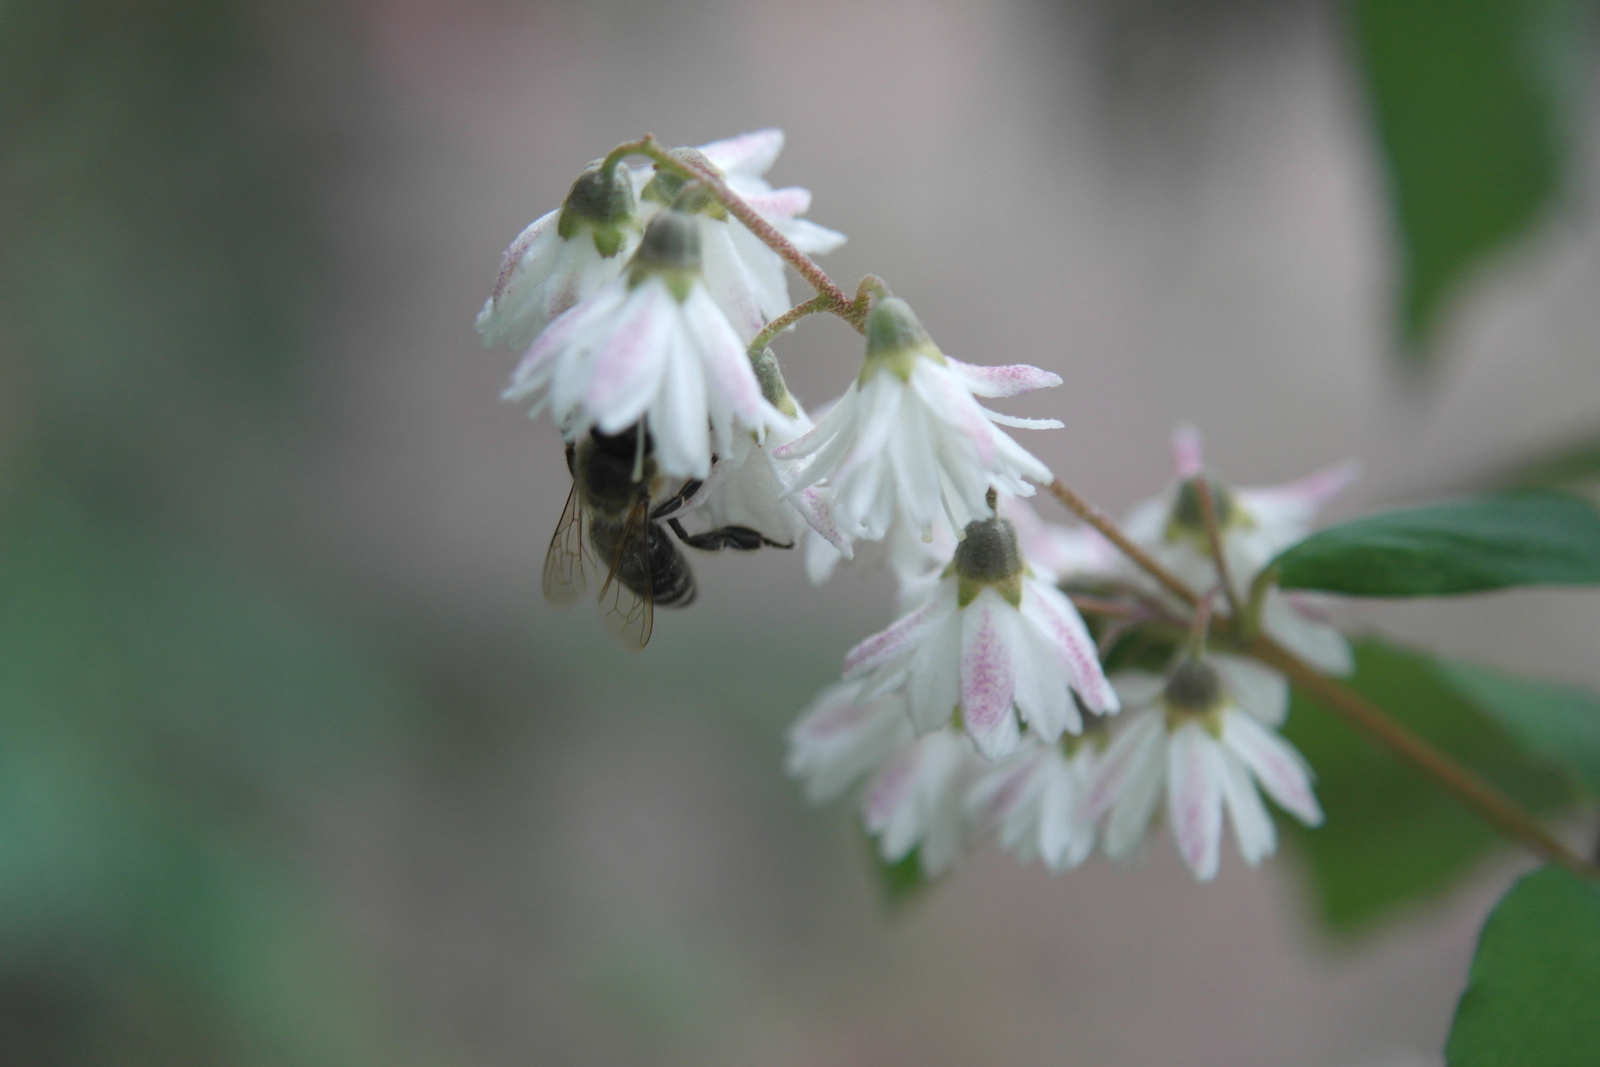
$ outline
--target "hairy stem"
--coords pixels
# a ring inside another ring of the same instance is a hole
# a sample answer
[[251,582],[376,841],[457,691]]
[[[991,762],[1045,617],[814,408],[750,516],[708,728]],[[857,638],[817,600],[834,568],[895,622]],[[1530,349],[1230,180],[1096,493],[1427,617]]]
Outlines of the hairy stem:
[[751,342],[748,347],[748,351],[753,358],[757,356],[775,339],[777,335],[807,315],[834,310],[834,297],[827,293],[823,293],[798,305],[769,322]]

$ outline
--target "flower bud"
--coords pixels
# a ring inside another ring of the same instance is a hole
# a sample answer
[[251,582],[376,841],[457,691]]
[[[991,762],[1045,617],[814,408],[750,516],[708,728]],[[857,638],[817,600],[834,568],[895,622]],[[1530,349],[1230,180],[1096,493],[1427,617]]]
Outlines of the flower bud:
[[1012,606],[1020,605],[1022,576],[1024,567],[1014,525],[1010,521],[997,516],[968,523],[962,540],[958,543],[951,566],[958,579],[958,605],[965,608],[985,586],[994,586]]
[[1199,481],[1204,478],[1209,489],[1219,533],[1226,533],[1230,528],[1248,526],[1251,521],[1247,513],[1237,506],[1232,493],[1225,484],[1203,473],[1180,482],[1163,536],[1169,542],[1192,541],[1202,553],[1210,553],[1210,544]]
[[944,357],[907,303],[898,297],[886,297],[875,302],[866,319],[866,359],[859,379],[864,383],[880,368],[886,368],[905,381],[909,381],[915,359],[922,355],[944,364]]
[[1200,659],[1190,658],[1183,661],[1168,679],[1163,694],[1169,730],[1197,718],[1204,719],[1208,729],[1220,729],[1220,713],[1227,704],[1221,679],[1214,667]]
[[762,350],[760,354],[752,358],[752,366],[764,398],[782,413],[791,418],[799,417],[799,407],[787,388],[777,359],[771,348],[767,347]]
[[699,232],[691,216],[679,211],[671,210],[658,213],[650,222],[630,265],[629,285],[636,287],[653,275],[661,276],[676,299],[681,303],[687,299],[690,291],[701,270],[701,244]]
[[558,235],[565,240],[575,239],[585,228],[591,229],[596,250],[605,258],[613,257],[622,248],[630,231],[636,231],[640,224],[631,179],[622,168],[613,168],[608,175],[597,163],[587,169],[575,180],[562,207],[557,226]]

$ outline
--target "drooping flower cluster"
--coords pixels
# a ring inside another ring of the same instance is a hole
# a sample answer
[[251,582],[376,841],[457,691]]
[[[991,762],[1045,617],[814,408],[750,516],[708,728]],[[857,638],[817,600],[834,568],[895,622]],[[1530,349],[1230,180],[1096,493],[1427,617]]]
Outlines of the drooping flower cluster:
[[[803,188],[773,189],[762,177],[776,160],[783,134],[768,130],[666,153],[649,141],[620,148],[579,175],[561,208],[538,219],[514,241],[476,325],[486,341],[523,351],[504,396],[551,415],[566,443],[575,491],[546,561],[546,596],[570,601],[591,556],[605,578],[599,594],[616,633],[647,641],[652,589],[692,590],[680,550],[804,546],[807,570],[819,583],[846,559],[883,557],[899,582],[900,617],[847,652],[842,679],[819,695],[790,731],[788,767],[817,803],[859,788],[862,821],[888,862],[913,856],[927,874],[943,872],[984,836],[1057,872],[1082,864],[1098,846],[1115,859],[1136,852],[1163,809],[1182,858],[1201,880],[1216,875],[1227,820],[1249,865],[1272,853],[1276,837],[1261,794],[1309,825],[1321,821],[1308,766],[1278,733],[1288,707],[1287,682],[1231,645],[1232,605],[1249,604],[1252,624],[1327,672],[1349,669],[1349,648],[1315,602],[1254,581],[1278,551],[1304,536],[1315,509],[1351,479],[1348,465],[1275,489],[1233,489],[1202,469],[1197,435],[1177,434],[1177,480],[1129,516],[1125,533],[1205,601],[1196,615],[1094,532],[1044,523],[1025,500],[1053,475],[1004,428],[1057,429],[1059,421],[1008,417],[979,403],[1061,384],[1058,375],[1029,365],[987,366],[956,361],[939,350],[909,305],[869,278],[852,304],[804,256],[837,248],[844,236],[803,219],[811,197]],[[769,342],[810,306],[790,310],[785,258],[817,286],[823,305],[865,333],[865,357],[854,380],[814,423],[788,390]],[[1210,609],[1227,624],[1209,632]]]

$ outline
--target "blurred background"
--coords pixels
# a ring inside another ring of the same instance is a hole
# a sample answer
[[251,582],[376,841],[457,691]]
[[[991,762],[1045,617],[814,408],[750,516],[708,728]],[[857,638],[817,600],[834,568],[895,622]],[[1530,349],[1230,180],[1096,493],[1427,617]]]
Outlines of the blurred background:
[[[1398,3],[1235,0],[742,0],[0,1],[0,1064],[901,1065],[1036,1064],[1402,1067],[1436,1063],[1484,912],[1529,858],[1474,838],[1447,879],[1341,915],[1293,850],[1251,873],[1230,852],[1215,883],[1195,886],[1164,841],[1131,871],[1098,862],[1056,879],[985,848],[922,899],[888,910],[846,806],[810,811],[781,769],[785,725],[893,609],[886,576],[809,588],[792,557],[696,558],[701,600],[686,614],[661,613],[645,654],[616,651],[591,613],[547,610],[536,577],[569,485],[556,430],[496,400],[515,355],[482,349],[471,323],[512,236],[558,202],[583,164],[644,131],[684,145],[778,124],[790,140],[770,178],[814,191],[813,218],[851,237],[824,265],[842,282],[880,272],[958,358],[1044,365],[1067,384],[1007,408],[1068,423],[1026,442],[1069,483],[1115,513],[1162,487],[1171,426],[1194,420],[1219,471],[1242,484],[1276,483],[1353,454],[1368,475],[1334,515],[1493,484],[1541,457],[1564,456],[1579,477],[1600,424],[1600,312],[1587,8],[1560,0]],[[1530,675],[1600,685],[1595,594],[1537,592],[1351,611],[1351,624]],[[859,360],[859,339],[832,320],[808,322],[779,349],[792,388],[812,406],[839,394]]]

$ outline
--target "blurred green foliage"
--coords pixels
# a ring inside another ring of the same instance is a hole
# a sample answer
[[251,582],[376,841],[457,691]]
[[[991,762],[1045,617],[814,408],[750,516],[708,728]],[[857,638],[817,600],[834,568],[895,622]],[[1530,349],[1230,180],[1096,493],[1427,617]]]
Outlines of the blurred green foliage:
[[1600,512],[1586,499],[1544,490],[1520,490],[1374,514],[1323,529],[1285,550],[1273,561],[1281,587],[1366,596],[1401,597],[1434,596],[1487,591],[1526,585],[1580,585],[1600,583]]
[[1573,0],[1354,0],[1348,10],[1355,58],[1365,80],[1392,203],[1400,254],[1398,313],[1403,353],[1425,357],[1451,301],[1474,271],[1534,226],[1550,209],[1563,184],[1564,170],[1572,154],[1571,102],[1581,85],[1584,2]]
[[1600,797],[1600,695],[1574,687],[1514,677],[1472,665],[1442,661],[1435,666],[1439,676],[1496,721],[1532,755],[1552,765],[1565,768],[1571,779],[1583,787],[1591,796]]
[[0,1022],[7,1063],[357,1064],[384,1058],[358,964],[331,932],[291,845],[316,803],[386,742],[389,724],[412,705],[404,688],[254,563],[255,553],[278,538],[267,520],[291,491],[303,337],[323,268],[311,182],[344,94],[291,91],[283,72],[297,60],[273,34],[273,17],[301,18],[301,30],[338,30],[317,9],[174,0],[76,0],[46,4],[0,0],[0,367],[7,388],[0,472]]
[[1547,867],[1523,877],[1497,905],[1485,925],[1445,1051],[1449,1067],[1588,1067],[1600,1061],[1600,1031],[1595,1010],[1600,1003],[1600,887],[1557,867]]
[[[1351,932],[1405,905],[1443,892],[1503,839],[1475,813],[1297,690],[1284,733],[1317,771],[1316,791],[1327,817],[1323,826],[1309,830],[1283,819],[1306,861],[1310,885],[1321,919],[1334,931]],[[1492,717],[1441,677],[1436,659],[1368,639],[1356,644],[1356,671],[1348,681],[1353,688],[1536,814],[1551,813],[1573,799],[1573,788],[1564,770],[1524,753]]]

